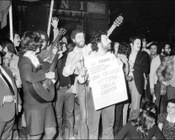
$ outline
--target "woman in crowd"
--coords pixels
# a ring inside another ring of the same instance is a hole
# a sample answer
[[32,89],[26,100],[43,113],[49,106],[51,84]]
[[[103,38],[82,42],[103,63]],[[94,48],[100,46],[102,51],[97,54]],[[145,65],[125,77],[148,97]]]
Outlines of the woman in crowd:
[[161,129],[166,139],[175,139],[175,99],[171,99],[167,101],[167,113],[160,114],[158,117],[158,125],[160,129],[160,131]]
[[[148,139],[152,139],[154,136],[157,139],[165,139],[163,135],[162,135],[160,130],[155,127],[156,116],[153,112],[149,111],[142,111],[139,113],[139,117],[135,119],[135,116],[133,120],[131,117],[131,121],[128,122],[121,130],[118,134],[116,138],[117,139]],[[155,130],[152,129],[154,128]]]
[[41,103],[37,98],[34,93],[35,93],[27,83],[36,83],[44,80],[49,79],[53,80],[55,77],[55,73],[53,72],[47,72],[47,73],[42,69],[41,64],[38,59],[36,55],[40,52],[41,42],[41,38],[39,33],[37,32],[28,31],[26,32],[25,32],[21,40],[21,50],[23,54],[22,57],[20,57],[18,65],[19,67],[21,78],[23,85],[23,100],[24,116],[25,116],[27,132],[29,136],[29,139],[41,139],[41,138],[44,133],[43,139],[53,139],[56,133],[56,125],[54,112],[52,104],[52,102],[45,103]]

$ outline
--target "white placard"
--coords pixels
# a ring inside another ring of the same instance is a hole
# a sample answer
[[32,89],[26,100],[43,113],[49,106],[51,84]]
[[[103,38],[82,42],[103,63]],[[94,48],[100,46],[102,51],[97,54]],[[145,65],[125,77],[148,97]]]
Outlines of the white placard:
[[128,99],[125,80],[123,70],[123,65],[121,61],[116,58],[113,54],[107,54],[107,55],[100,57],[89,57],[85,58],[85,64],[88,70],[89,77],[90,81],[90,85],[92,89],[92,92],[95,109],[98,110],[111,105],[124,101]]

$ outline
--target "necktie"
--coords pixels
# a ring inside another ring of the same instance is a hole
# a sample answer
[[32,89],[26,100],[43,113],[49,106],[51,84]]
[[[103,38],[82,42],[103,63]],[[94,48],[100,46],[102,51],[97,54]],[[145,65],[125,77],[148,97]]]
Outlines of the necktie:
[[0,69],[0,73],[3,79],[4,79],[8,86],[12,94],[15,95],[15,93],[12,86],[6,77],[2,72]]

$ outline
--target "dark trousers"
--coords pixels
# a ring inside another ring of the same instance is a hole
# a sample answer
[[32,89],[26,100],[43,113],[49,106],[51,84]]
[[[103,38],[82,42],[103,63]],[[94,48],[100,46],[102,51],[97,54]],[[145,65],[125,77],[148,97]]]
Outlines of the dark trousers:
[[0,139],[3,139],[1,140],[6,139],[12,139],[12,132],[15,120],[15,116],[12,120],[5,122],[0,122]]
[[[70,93],[66,93],[68,89],[69,88],[59,88],[61,89],[57,90],[57,98],[55,106],[56,116],[59,129],[60,132],[59,133],[62,131],[63,127],[63,123],[65,120],[65,125],[64,123],[65,128],[69,129],[69,136],[65,136],[68,137],[74,136],[73,135],[74,118],[73,114],[74,108],[74,94]],[[63,122],[63,116],[64,116],[65,117]],[[63,111],[65,114],[63,115]]]
[[166,112],[166,108],[167,94],[163,95],[161,95],[161,84],[162,83],[158,82],[154,85],[156,100],[155,101],[156,107],[157,105],[158,114],[161,113],[165,113]]
[[89,139],[99,139],[99,129],[100,117],[102,120],[102,139],[114,139],[113,131],[114,119],[115,109],[115,105],[110,106],[99,110],[97,112],[95,109],[93,101],[91,89],[88,94],[87,100],[88,100],[87,106],[88,112],[88,123],[89,135]]

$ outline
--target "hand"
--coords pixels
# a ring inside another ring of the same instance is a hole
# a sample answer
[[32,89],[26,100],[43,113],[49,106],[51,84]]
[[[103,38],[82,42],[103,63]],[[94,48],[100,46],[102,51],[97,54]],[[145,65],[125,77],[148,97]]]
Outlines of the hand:
[[82,68],[79,70],[79,74],[83,77],[86,76],[87,72],[87,69],[86,68]]
[[20,104],[18,104],[18,112],[21,112],[22,108],[22,105]]
[[133,76],[131,75],[127,75],[126,78],[127,81],[131,82],[133,80]]
[[52,25],[54,29],[57,29],[59,20],[60,19],[56,17],[52,17],[51,21],[51,25]]
[[168,83],[164,81],[161,83],[166,86],[168,86]]
[[3,105],[5,102],[9,103],[16,102],[15,96],[9,95],[5,96],[4,95]]
[[50,79],[54,79],[55,77],[55,73],[53,72],[49,72],[45,74],[46,78]]

